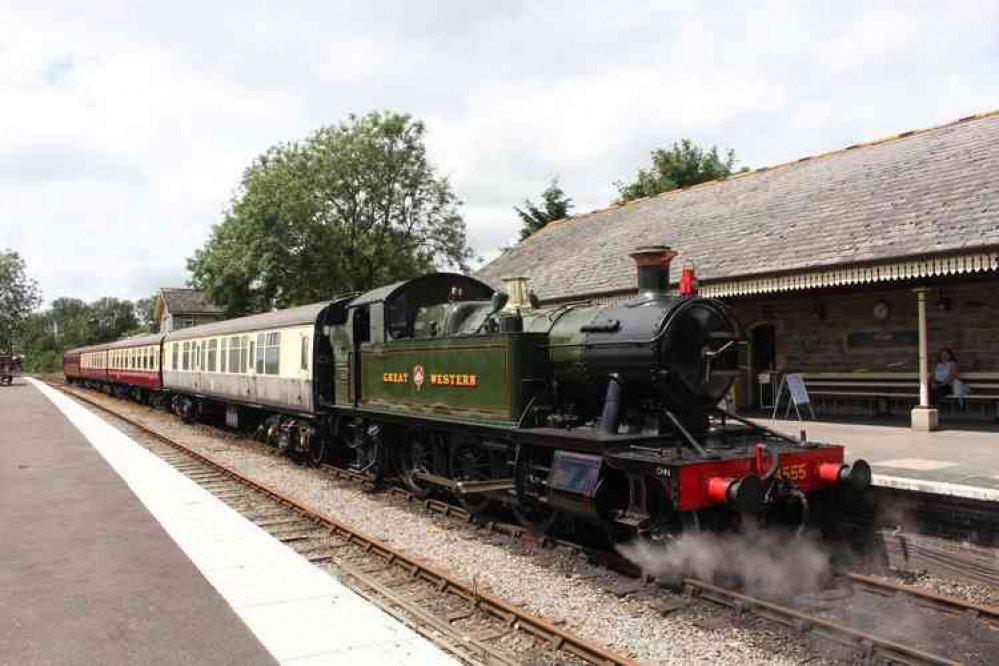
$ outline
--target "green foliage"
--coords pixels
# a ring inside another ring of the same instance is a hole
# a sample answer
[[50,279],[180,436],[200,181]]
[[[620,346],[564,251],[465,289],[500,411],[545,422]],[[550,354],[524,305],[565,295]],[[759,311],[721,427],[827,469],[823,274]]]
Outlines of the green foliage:
[[522,221],[522,227],[520,233],[520,240],[522,241],[545,226],[550,222],[568,217],[570,211],[573,207],[572,199],[568,197],[559,185],[557,176],[541,194],[541,205],[535,205],[531,200],[525,200],[523,209],[514,207],[514,209]]
[[23,328],[24,369],[28,372],[54,372],[61,369],[63,352],[68,349],[115,340],[130,334],[145,332],[139,328],[134,312],[135,306],[131,301],[112,298],[102,298],[89,305],[80,299],[60,298],[52,302],[48,309],[28,315]]
[[0,351],[11,349],[20,337],[26,320],[33,309],[41,303],[41,295],[37,283],[27,276],[25,262],[16,251],[8,249],[0,252]]
[[134,304],[134,317],[137,323],[137,327],[136,334],[145,333],[154,333],[158,331],[158,323],[155,316],[156,302],[159,294],[153,294],[152,296],[136,300]]
[[241,184],[222,222],[214,226],[208,242],[187,261],[196,287],[206,290],[214,302],[226,305],[230,315],[267,310],[326,299],[345,292],[360,291],[448,266],[466,270],[471,253],[467,245],[465,223],[459,211],[460,204],[445,178],[437,176],[426,155],[423,124],[407,115],[386,112],[350,117],[339,125],[321,128],[302,141],[276,145],[255,160],[244,173]]
[[729,149],[723,158],[716,147],[706,150],[694,145],[689,139],[684,139],[668,149],[657,149],[651,152],[653,164],[651,170],[639,169],[635,177],[631,182],[615,182],[619,195],[616,203],[623,203],[637,199],[651,196],[674,189],[687,187],[711,180],[723,179],[730,175],[736,160],[734,151]]

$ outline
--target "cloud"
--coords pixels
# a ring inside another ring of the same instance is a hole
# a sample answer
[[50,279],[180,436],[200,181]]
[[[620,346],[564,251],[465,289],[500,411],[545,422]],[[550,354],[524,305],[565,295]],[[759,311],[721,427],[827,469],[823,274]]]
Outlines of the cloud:
[[185,259],[204,242],[251,159],[272,144],[304,136],[315,128],[370,109],[400,109],[427,121],[430,155],[464,201],[471,243],[486,258],[517,238],[518,221],[511,207],[538,195],[555,173],[581,212],[606,205],[615,195],[614,184],[648,163],[649,151],[683,137],[735,149],[742,165],[763,166],[999,107],[997,7],[993,2],[967,3],[959,13],[940,3],[804,5],[786,2],[714,8],[693,2],[624,10],[610,3],[513,2],[484,5],[462,2],[303,3],[292,7],[232,2],[137,6],[117,0],[0,8],[0,245],[20,249],[49,300],[62,295],[143,297],[158,280],[175,285],[186,280]]

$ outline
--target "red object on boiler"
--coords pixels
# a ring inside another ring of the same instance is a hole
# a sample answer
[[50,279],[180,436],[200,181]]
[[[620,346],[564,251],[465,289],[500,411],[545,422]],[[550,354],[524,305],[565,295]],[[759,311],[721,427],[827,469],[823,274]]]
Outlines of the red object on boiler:
[[685,266],[682,270],[679,285],[679,294],[682,296],[694,296],[697,292],[697,282],[693,266]]

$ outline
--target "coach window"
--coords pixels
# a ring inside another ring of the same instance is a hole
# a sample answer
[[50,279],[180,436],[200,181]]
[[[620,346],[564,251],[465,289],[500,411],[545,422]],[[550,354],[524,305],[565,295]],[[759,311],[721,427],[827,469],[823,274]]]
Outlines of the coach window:
[[257,374],[264,374],[265,370],[264,360],[266,347],[266,333],[258,333],[256,337],[256,354],[255,363],[256,367],[255,369]]
[[309,350],[310,336],[303,336],[301,340],[300,363],[300,370],[309,370]]
[[178,343],[171,343],[172,351],[172,357],[171,370],[177,371],[179,367],[179,347]]
[[257,334],[256,371],[259,374],[275,375],[279,374],[280,347],[280,332],[271,332]]
[[190,358],[191,352],[190,348],[191,342],[183,342],[182,359],[182,370],[186,371],[190,369]]
[[240,366],[240,372],[245,374],[248,370],[248,363],[249,365],[248,355],[251,350],[252,345],[249,341],[248,336],[241,336],[240,343],[241,341]]
[[240,339],[238,336],[230,337],[229,364],[229,372],[234,373],[239,373],[240,343]]
[[227,363],[228,359],[227,357],[228,351],[228,338],[222,338],[220,348],[220,373],[226,373],[228,365]]
[[207,366],[206,371],[214,373],[216,370],[217,349],[218,341],[219,340],[213,339],[208,342]]

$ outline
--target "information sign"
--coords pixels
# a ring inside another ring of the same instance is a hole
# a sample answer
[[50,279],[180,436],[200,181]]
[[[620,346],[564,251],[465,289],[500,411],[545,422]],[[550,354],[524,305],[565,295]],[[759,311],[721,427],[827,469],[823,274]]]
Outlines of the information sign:
[[787,400],[784,417],[789,416],[792,406],[799,421],[802,419],[799,406],[807,406],[811,418],[815,418],[814,410],[811,405],[803,375],[796,373],[790,373],[782,376],[775,400],[772,418],[776,419],[786,387]]
[[810,400],[807,391],[804,380],[801,374],[797,373],[786,374],[786,381],[791,397],[795,404],[799,406],[809,404]]

